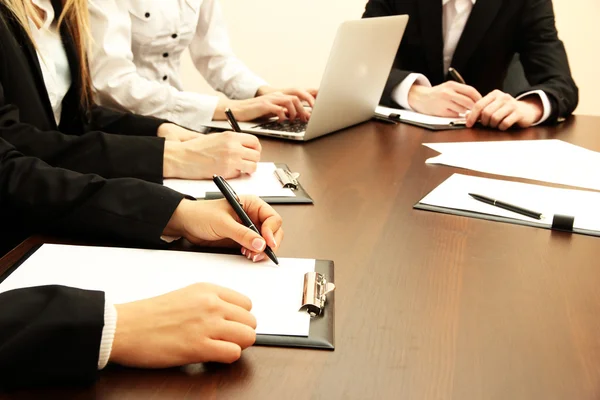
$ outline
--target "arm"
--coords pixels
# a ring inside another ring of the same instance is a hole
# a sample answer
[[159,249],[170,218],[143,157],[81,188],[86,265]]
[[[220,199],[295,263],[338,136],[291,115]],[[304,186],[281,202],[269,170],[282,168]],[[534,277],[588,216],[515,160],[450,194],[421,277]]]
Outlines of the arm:
[[48,286],[15,290],[0,294],[0,387],[8,388],[13,387],[68,383],[90,383],[94,381],[97,372],[100,341],[104,324],[104,294],[100,292],[79,290],[60,286]]
[[97,236],[139,242],[159,244],[162,233],[175,210],[183,198],[183,195],[158,185],[133,179],[121,179],[107,180],[95,175],[85,175],[62,169],[54,168],[35,158],[24,157],[8,144],[0,139],[0,214],[10,215],[11,219],[18,219],[22,225],[37,231],[48,231]]
[[53,166],[68,169],[82,173],[95,173],[107,178],[134,177],[155,182],[162,183],[163,169],[164,139],[156,137],[147,137],[114,135],[96,131],[90,132],[80,136],[72,135],[66,135],[57,131],[41,131],[34,126],[20,121],[19,112],[17,107],[5,101],[3,88],[0,82],[0,138],[10,143],[23,154],[39,158]]
[[[412,81],[410,85],[404,84],[409,88],[419,78],[423,85],[431,86],[424,76],[419,74],[412,75],[412,71],[403,70],[394,66],[391,71],[385,86],[382,96],[381,103],[388,106],[395,107],[398,105],[407,108],[408,102],[402,99],[407,99],[408,95],[406,90],[402,90],[402,94],[399,93],[399,86],[408,79]],[[369,0],[367,4],[362,18],[368,18],[398,15],[391,1],[387,0]]]
[[557,118],[569,116],[577,106],[578,100],[578,89],[572,78],[566,53],[563,43],[559,40],[555,24],[554,14],[551,0],[528,0],[521,13],[522,17],[521,34],[517,36],[524,39],[518,41],[518,49],[527,79],[532,87],[525,91],[541,90],[548,95],[552,108],[548,122],[556,122]]
[[202,2],[199,12],[199,18],[195,35],[189,47],[190,54],[196,68],[213,88],[232,99],[246,99],[254,97],[257,93],[259,88],[266,85],[265,81],[254,74],[234,55],[230,45],[226,27],[222,15],[220,6],[217,0],[207,0]]
[[119,109],[124,109],[137,114],[165,119],[194,130],[204,129],[202,123],[211,120],[219,97],[203,95],[197,93],[180,91],[171,86],[144,78],[137,72],[137,68],[133,61],[131,21],[126,1],[106,0],[89,0],[89,8],[93,41],[90,53],[90,65],[93,83],[102,104]]

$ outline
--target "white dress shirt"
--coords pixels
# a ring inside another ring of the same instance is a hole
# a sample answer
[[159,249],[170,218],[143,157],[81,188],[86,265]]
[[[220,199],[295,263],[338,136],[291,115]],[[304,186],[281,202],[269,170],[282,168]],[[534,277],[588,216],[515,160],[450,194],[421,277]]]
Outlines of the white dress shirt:
[[179,72],[182,53],[188,48],[196,68],[213,88],[234,99],[244,99],[254,97],[259,87],[267,83],[251,72],[232,52],[218,1],[214,0],[89,0],[89,6],[93,39],[91,58],[91,71],[98,102],[103,105],[127,110],[139,114],[163,118],[195,130],[203,130],[203,123],[211,120],[219,100],[218,96],[213,96],[184,91]]
[[56,124],[60,124],[62,109],[62,102],[71,85],[71,73],[66,53],[59,33],[55,21],[55,14],[50,0],[33,0],[32,3],[44,12],[41,21],[41,26],[38,28],[34,22],[30,18],[30,27],[33,38],[37,46],[37,54],[48,96],[53,112]]
[[[443,14],[442,24],[444,45],[443,48],[443,59],[444,71],[448,70],[450,66],[456,49],[459,42],[476,0],[442,0]],[[416,73],[411,73],[391,92],[392,99],[402,107],[406,109],[412,110],[408,101],[408,95],[411,88],[414,84],[418,84],[431,87],[431,83],[424,75]],[[516,98],[519,99],[533,94],[539,95],[543,106],[543,115],[535,125],[542,123],[551,115],[551,105],[547,94],[541,90],[535,90],[522,94]],[[488,93],[481,93],[484,96]]]

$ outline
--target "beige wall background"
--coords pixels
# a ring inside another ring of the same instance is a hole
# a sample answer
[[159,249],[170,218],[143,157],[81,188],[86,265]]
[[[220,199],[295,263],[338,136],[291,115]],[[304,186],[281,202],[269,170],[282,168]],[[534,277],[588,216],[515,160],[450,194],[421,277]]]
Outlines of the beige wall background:
[[[234,52],[255,72],[276,87],[296,86],[307,87],[318,87],[320,80],[337,27],[344,20],[360,18],[367,0],[220,0]],[[580,89],[580,102],[576,113],[586,115],[600,115],[600,55],[600,0],[554,0],[554,5],[559,36],[565,43],[574,77]],[[186,89],[207,93],[214,93],[194,68],[189,58],[185,56],[182,69]]]

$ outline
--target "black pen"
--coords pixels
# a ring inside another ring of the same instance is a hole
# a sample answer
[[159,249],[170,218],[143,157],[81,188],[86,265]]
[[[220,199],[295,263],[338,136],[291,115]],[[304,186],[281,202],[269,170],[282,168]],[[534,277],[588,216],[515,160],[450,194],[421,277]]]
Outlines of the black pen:
[[448,71],[448,73],[451,79],[459,83],[467,85],[466,84],[466,82],[458,72],[457,70],[451,67],[450,67]]
[[[260,233],[252,221],[244,210],[238,196],[231,186],[227,182],[225,179],[217,175],[213,175],[213,181],[221,192],[225,198],[232,207],[244,225],[255,232],[260,235]],[[277,257],[271,248],[267,244],[264,251],[267,255],[275,264],[279,264]]]
[[470,193],[469,192],[469,196],[473,197],[474,199],[497,207],[526,216],[539,220],[542,219],[542,213],[537,212],[514,205],[495,199],[490,198],[486,196]]
[[232,128],[235,132],[242,132],[242,131],[239,125],[232,112],[228,107],[226,110],[225,108],[225,114],[228,121]]

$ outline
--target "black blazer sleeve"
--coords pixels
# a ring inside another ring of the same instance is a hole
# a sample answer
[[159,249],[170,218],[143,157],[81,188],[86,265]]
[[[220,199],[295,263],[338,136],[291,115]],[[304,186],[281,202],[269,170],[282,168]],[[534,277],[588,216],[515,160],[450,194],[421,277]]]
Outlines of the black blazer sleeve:
[[[83,173],[94,173],[106,178],[134,177],[162,184],[163,169],[164,139],[156,137],[151,137],[116,135],[98,131],[92,131],[79,135],[67,135],[57,131],[43,131],[30,124],[22,123],[19,117],[19,110],[16,106],[5,101],[4,90],[0,83],[0,137],[9,142],[24,154],[39,158],[51,165]],[[127,124],[138,122],[139,119],[132,116],[117,117],[107,110],[96,110],[95,114],[102,114],[101,123],[109,129],[126,129]],[[143,118],[146,122],[141,124],[147,133],[153,129],[156,136],[157,121]]]
[[518,41],[518,50],[527,80],[532,86],[529,90],[541,89],[549,96],[554,108],[548,122],[555,122],[557,118],[569,116],[575,109],[578,103],[578,89],[572,77],[565,48],[557,33],[553,8],[551,0],[527,0],[521,15],[522,15],[521,35],[517,36],[523,39]]
[[0,218],[16,220],[22,225],[34,231],[55,232],[113,238],[129,241],[157,244],[162,243],[160,236],[179,203],[183,199],[183,195],[160,185],[130,178],[107,180],[92,174],[84,175],[64,169],[54,168],[35,158],[23,156],[7,143],[0,139]]
[[159,126],[164,123],[169,123],[166,120],[150,117],[138,115],[131,113],[114,110],[100,106],[94,105],[92,108],[90,130],[95,130],[114,134],[143,136],[156,137]]
[[[381,98],[382,100],[382,104],[393,107],[399,106],[391,100],[391,95],[394,89],[404,81],[413,71],[402,70],[393,66],[387,81]],[[364,11],[362,18],[381,17],[394,15],[398,14],[392,1],[386,0],[369,0]]]
[[102,330],[104,325],[104,292],[88,291],[58,286],[39,287],[15,290],[0,294],[0,387],[5,388],[71,383],[88,384],[93,382],[96,376]]

